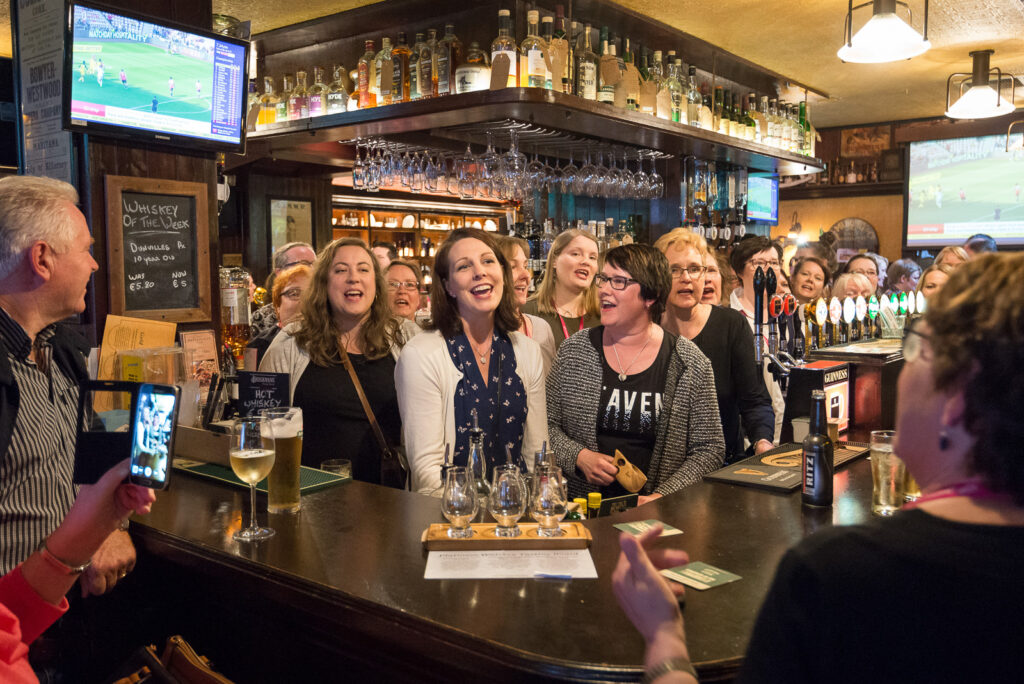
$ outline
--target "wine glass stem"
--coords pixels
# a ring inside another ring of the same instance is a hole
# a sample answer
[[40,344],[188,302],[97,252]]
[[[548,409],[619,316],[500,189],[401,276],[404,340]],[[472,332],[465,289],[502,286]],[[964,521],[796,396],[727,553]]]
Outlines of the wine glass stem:
[[255,502],[256,488],[256,484],[250,484],[250,530],[257,530],[256,515],[256,509]]

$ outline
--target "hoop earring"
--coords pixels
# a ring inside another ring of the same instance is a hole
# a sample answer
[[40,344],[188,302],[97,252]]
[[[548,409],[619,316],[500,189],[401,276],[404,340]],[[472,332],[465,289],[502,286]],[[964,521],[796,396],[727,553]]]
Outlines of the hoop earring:
[[947,451],[952,445],[952,441],[946,430],[942,430],[939,434],[939,441],[938,446],[941,451]]

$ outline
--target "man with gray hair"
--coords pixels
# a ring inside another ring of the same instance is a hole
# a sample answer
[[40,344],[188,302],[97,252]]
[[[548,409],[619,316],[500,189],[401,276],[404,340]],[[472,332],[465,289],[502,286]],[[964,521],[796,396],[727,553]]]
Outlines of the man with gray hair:
[[[274,270],[267,282],[267,290],[271,291],[273,284],[273,279],[282,271],[298,264],[303,264],[312,267],[316,258],[316,253],[310,244],[303,242],[291,242],[283,245],[276,250],[272,259]],[[251,337],[254,338],[264,334],[271,329],[277,326],[278,320],[272,304],[268,303],[253,313],[251,324]]]
[[[93,241],[84,216],[77,208],[78,194],[70,184],[48,178],[14,176],[0,179],[0,574],[7,573],[36,550],[63,519],[77,494],[72,478],[76,432],[79,383],[87,378],[84,355],[89,343],[57,322],[84,311],[87,285],[98,266],[91,253]],[[106,593],[133,568],[136,553],[127,532],[117,531],[108,538],[80,578],[82,595]]]

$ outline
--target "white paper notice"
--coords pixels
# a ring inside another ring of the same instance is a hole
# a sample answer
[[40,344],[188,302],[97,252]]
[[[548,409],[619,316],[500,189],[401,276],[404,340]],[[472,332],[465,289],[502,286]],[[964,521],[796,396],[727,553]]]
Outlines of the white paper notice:
[[573,549],[569,550],[531,550],[515,551],[503,550],[481,551],[429,551],[424,579],[502,579],[544,577],[594,579],[598,576],[588,549]]

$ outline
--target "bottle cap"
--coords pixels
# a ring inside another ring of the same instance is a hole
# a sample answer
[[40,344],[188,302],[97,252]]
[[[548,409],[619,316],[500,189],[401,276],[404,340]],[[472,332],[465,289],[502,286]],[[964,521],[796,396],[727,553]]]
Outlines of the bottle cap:
[[587,509],[587,501],[585,498],[579,497],[572,500],[579,506],[581,511]]
[[587,494],[587,501],[588,507],[593,508],[600,507],[602,499],[601,493],[597,492],[592,492]]
[[539,11],[535,10],[528,11],[528,22],[532,23],[536,23],[539,18]]
[[506,9],[499,9],[498,14],[499,17],[510,17],[510,10]]

